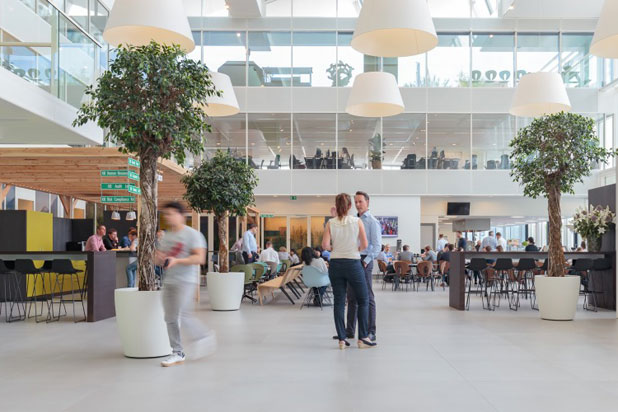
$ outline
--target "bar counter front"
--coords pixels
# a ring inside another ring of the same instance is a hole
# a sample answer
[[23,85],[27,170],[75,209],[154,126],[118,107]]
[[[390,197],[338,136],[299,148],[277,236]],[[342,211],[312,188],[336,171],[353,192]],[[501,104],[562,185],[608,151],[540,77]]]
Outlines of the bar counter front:
[[[126,278],[124,274],[124,269],[128,262],[128,252],[107,251],[103,252],[45,252],[0,252],[0,259],[10,267],[14,261],[20,259],[33,260],[36,267],[40,267],[46,261],[52,261],[56,259],[67,259],[72,261],[73,265],[87,280],[87,304],[86,321],[94,322],[115,316],[114,297],[114,290],[118,287],[126,287]],[[18,276],[22,293],[21,298],[31,298],[35,295],[47,298],[36,284],[26,289],[26,277],[32,275]],[[0,301],[7,299],[7,292],[0,281]],[[68,291],[65,287],[64,292]]]
[[[465,252],[453,251],[450,259],[449,282],[449,307],[459,310],[465,310],[465,278],[466,262],[473,258],[489,259],[494,260],[500,258],[508,258],[512,259],[514,264],[521,258],[531,258],[542,262],[548,257],[548,252]],[[603,293],[599,295],[603,297],[598,303],[598,307],[616,311],[616,270],[615,266],[616,258],[615,252],[565,252],[565,259],[569,260],[581,258],[594,259],[609,258],[612,263],[612,267],[608,270],[596,273],[595,283]]]

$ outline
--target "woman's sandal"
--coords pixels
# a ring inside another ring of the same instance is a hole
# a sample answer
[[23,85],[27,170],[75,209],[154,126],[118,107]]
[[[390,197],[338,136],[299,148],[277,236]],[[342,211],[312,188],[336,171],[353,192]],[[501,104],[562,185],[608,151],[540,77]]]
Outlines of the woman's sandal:
[[367,338],[363,339],[359,339],[358,342],[358,347],[361,349],[371,348],[376,346],[378,345],[374,342],[373,342]]

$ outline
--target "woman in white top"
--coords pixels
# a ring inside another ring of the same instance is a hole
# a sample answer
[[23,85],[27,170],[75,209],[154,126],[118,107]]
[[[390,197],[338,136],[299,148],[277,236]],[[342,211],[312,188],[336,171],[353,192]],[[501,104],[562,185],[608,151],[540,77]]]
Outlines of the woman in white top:
[[337,216],[328,222],[323,235],[322,248],[331,251],[329,274],[334,296],[334,317],[340,349],[345,349],[349,344],[346,340],[345,317],[345,310],[346,294],[348,286],[353,290],[358,306],[357,312],[358,320],[358,348],[367,348],[377,346],[368,337],[368,291],[364,271],[360,258],[360,250],[366,249],[368,245],[363,223],[359,218],[348,215],[352,203],[349,194],[343,193],[336,196],[336,210]]

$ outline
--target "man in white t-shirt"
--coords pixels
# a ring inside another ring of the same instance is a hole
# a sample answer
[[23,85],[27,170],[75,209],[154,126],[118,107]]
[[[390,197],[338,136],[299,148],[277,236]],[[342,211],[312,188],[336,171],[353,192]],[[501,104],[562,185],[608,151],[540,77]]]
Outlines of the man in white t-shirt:
[[502,236],[500,232],[497,232],[496,235],[496,240],[498,245],[501,246],[502,246],[502,251],[507,251],[507,243],[506,239]]
[[439,238],[437,242],[436,250],[440,251],[444,249],[444,247],[448,244],[448,240],[445,238],[443,234],[439,234]]
[[198,286],[200,265],[206,264],[206,244],[203,234],[185,225],[184,209],[180,203],[170,202],[162,209],[162,214],[169,228],[163,236],[157,248],[156,260],[165,270],[163,281],[162,296],[164,313],[170,342],[173,354],[160,363],[165,367],[184,363],[185,355],[180,333],[181,323],[184,332],[189,335],[194,351],[191,356],[197,359],[213,352],[216,345],[215,333],[208,330],[194,315],[194,300],[196,288]]

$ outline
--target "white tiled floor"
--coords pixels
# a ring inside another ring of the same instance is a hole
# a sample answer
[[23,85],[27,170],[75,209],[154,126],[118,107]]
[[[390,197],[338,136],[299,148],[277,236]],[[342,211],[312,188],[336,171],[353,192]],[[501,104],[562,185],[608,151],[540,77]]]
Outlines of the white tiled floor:
[[263,307],[245,303],[239,312],[221,313],[209,311],[206,291],[198,315],[219,334],[219,351],[208,359],[172,368],[161,368],[158,360],[135,360],[122,357],[114,319],[90,324],[66,321],[54,324],[36,324],[31,321],[0,325],[0,411],[75,411],[79,412],[114,411],[313,411],[573,411],[618,410],[618,323],[613,312],[586,313],[579,308],[575,322],[544,322],[526,304],[516,313],[504,307],[492,313],[482,310],[479,299],[473,299],[471,312],[460,312],[449,309],[447,292],[384,292],[377,284],[379,348],[363,351],[353,348],[340,352],[331,338],[334,332],[331,309],[306,308],[301,311],[281,297]]

